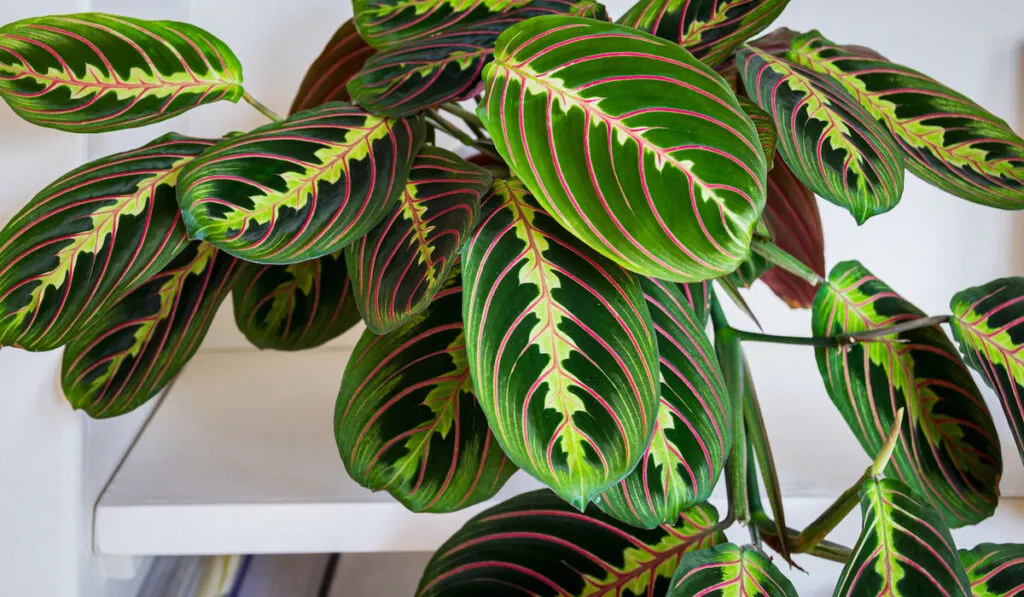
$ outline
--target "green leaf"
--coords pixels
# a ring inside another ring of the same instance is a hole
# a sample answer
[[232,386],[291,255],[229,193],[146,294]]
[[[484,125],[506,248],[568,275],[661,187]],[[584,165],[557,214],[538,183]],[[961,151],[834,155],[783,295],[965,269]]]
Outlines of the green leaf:
[[973,597],[1011,597],[1024,595],[1024,545],[983,543],[970,550],[960,550],[959,555],[969,580]]
[[1024,209],[1024,142],[1005,121],[992,114],[967,97],[917,71],[889,61],[875,52],[854,46],[840,46],[823,37],[817,30],[796,37],[789,52],[790,59],[828,76],[846,88],[868,112],[892,133],[906,158],[906,166],[912,173],[943,190],[973,202],[1003,209]]
[[257,263],[290,264],[336,252],[368,232],[389,213],[401,194],[412,162],[424,140],[425,128],[421,119],[401,120],[376,117],[345,103],[337,102],[315,108],[218,143],[183,170],[178,195],[190,237],[204,240],[234,256]]
[[482,407],[495,434],[510,459],[579,509],[634,470],[653,433],[658,410],[658,356],[654,328],[637,278],[586,247],[541,210],[519,181],[498,180],[482,207],[481,222],[463,251],[464,311],[470,367]]
[[515,10],[530,4],[530,0],[484,0],[473,2],[465,2],[458,0],[353,0],[354,20],[361,36],[373,47],[379,49],[393,48],[440,34],[451,28],[468,25]]
[[704,281],[695,283],[677,285],[677,288],[682,292],[687,304],[691,309],[695,315],[695,320],[702,331],[706,328],[710,313],[711,297],[711,281]]
[[1000,278],[981,286],[966,289],[954,295],[950,304],[953,315],[951,328],[966,362],[978,372],[999,397],[1023,461],[1024,459],[1024,359],[1021,355],[1021,347],[1024,343],[1024,277]]
[[871,217],[891,210],[900,200],[904,184],[904,159],[891,135],[839,84],[826,77],[755,47],[748,46],[738,51],[736,59],[744,85],[752,100],[769,113],[779,128],[778,153],[799,179],[821,197],[848,210],[861,225]]
[[746,96],[737,96],[738,102],[743,111],[755,126],[760,144],[765,157],[768,170],[771,171],[775,160],[775,149],[778,138],[778,132],[772,117]]
[[79,133],[96,133],[146,125],[168,119],[197,106],[221,100],[236,102],[243,96],[241,64],[229,48],[215,36],[193,25],[171,21],[152,21],[98,13],[75,14],[29,18],[0,27],[0,95],[17,114],[33,124]]
[[641,0],[616,22],[648,32],[677,43],[710,66],[715,66],[724,61],[740,44],[762,31],[774,21],[787,5],[790,0]]
[[375,228],[346,249],[346,259],[358,307],[368,327],[376,333],[386,333],[398,327],[428,306],[447,278],[459,251],[478,219],[480,198],[489,189],[492,178],[490,173],[446,150],[425,146],[413,163],[408,182],[396,207]]
[[375,55],[375,51],[360,37],[353,20],[349,19],[338,29],[309,68],[302,81],[291,106],[290,113],[296,113],[334,101],[346,101],[350,99],[347,84],[359,71],[367,60]]
[[753,547],[739,547],[730,543],[698,551],[692,551],[684,555],[672,580],[668,597],[692,597],[698,595],[705,597],[798,597],[793,585],[772,562],[769,558]]
[[764,205],[766,165],[756,130],[723,79],[676,44],[622,26],[566,16],[547,16],[521,22],[500,35],[494,61],[483,70],[487,96],[479,110],[500,154],[543,206],[564,227],[599,252],[628,269],[644,275],[677,282],[692,282],[718,277],[733,271],[747,256],[754,227]]
[[430,308],[390,334],[379,336],[368,330],[361,337],[346,368],[335,409],[335,431],[339,451],[349,475],[362,485],[374,490],[386,490],[412,511],[451,512],[491,498],[516,470],[494,440],[475,395],[466,357],[466,342],[460,310],[463,295],[457,268]]
[[480,76],[484,66],[492,60],[498,36],[511,25],[532,17],[550,14],[569,14],[606,20],[605,8],[593,0],[533,0],[528,6],[444,31],[437,35],[397,46],[371,58],[348,86],[354,100],[373,113],[397,117],[407,116],[442,103],[467,99],[479,92]]
[[[976,523],[990,516],[996,507],[1002,464],[1000,447],[993,420],[975,383],[942,330],[936,325],[851,345],[816,349],[818,366],[829,394],[868,455],[877,455],[900,407],[905,407],[907,415],[886,475],[900,479],[936,507],[948,524],[953,527]],[[837,264],[815,298],[812,315],[814,337],[867,331],[925,317],[923,313],[855,261]]]
[[948,528],[942,516],[901,482],[894,479],[869,479],[864,482],[861,493],[862,530],[851,559],[846,565],[835,591],[835,597],[916,597],[935,595],[967,597],[971,595],[967,578]]
[[360,319],[343,256],[341,251],[312,260],[283,266],[265,265],[243,262],[233,294],[235,323],[250,342],[258,348],[293,351],[313,348],[335,338],[354,326]]
[[72,406],[98,418],[118,416],[135,409],[157,394],[175,377],[196,352],[205,336],[220,304],[226,298],[239,271],[239,262],[204,243],[192,242],[169,265],[109,308],[100,312],[86,330],[75,335],[62,356],[61,381],[65,395]]
[[539,597],[616,597],[664,595],[681,554],[709,547],[726,540],[715,528],[719,515],[711,505],[702,504],[687,511],[676,526],[663,526],[648,530],[634,528],[606,516],[592,506],[582,513],[573,509],[550,491],[542,490],[518,496],[481,513],[469,521],[438,550],[427,566],[416,593],[416,597],[498,597],[528,595]]
[[0,232],[0,346],[13,346],[35,351],[50,350],[66,344],[97,312],[109,306],[163,269],[189,243],[174,196],[180,169],[214,142],[167,134],[142,147],[92,161],[59,178],[37,194]]
[[[815,195],[796,177],[780,158],[769,174],[767,200],[763,218],[770,231],[772,242],[787,253],[795,257],[821,277],[825,276],[824,242],[822,224]],[[762,274],[761,279],[776,295],[792,308],[811,308],[817,288],[801,278],[778,267],[773,267]]]
[[654,324],[660,358],[660,404],[652,438],[639,464],[627,477],[602,494],[598,504],[602,511],[628,524],[648,528],[661,524],[674,524],[683,510],[708,499],[722,472],[731,444],[728,397],[712,345],[681,291],[670,283],[641,277],[640,284]]

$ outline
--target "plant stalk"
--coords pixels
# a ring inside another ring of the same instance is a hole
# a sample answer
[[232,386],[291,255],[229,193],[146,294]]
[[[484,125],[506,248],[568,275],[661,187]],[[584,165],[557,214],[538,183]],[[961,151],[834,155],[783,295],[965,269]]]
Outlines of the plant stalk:
[[825,282],[823,278],[802,262],[764,237],[755,236],[751,243],[751,249],[770,263],[804,280],[815,287]]
[[501,158],[489,147],[478,139],[475,139],[439,114],[436,110],[426,110],[426,116],[430,124],[463,143],[465,145],[474,148],[488,156],[501,161]]
[[454,103],[444,103],[439,108],[463,120],[473,131],[478,138],[482,138],[485,136],[482,129],[486,128],[485,127],[482,120],[474,113]]
[[904,417],[904,408],[901,407],[896,413],[895,420],[884,443],[869,471],[873,478],[881,478],[892,456],[901,431],[902,422]]
[[731,514],[737,522],[746,523],[750,521],[747,491],[747,444],[743,414],[743,398],[744,358],[740,341],[729,326],[716,296],[712,295],[711,316],[715,331],[715,349],[723,373],[730,402],[730,412],[729,419],[732,430],[732,451],[726,462],[726,474]]
[[[769,499],[777,532],[781,534],[786,527],[785,513],[780,484],[770,443],[765,426],[762,412],[752,378],[749,374],[748,364],[744,362],[745,370],[744,421],[749,444],[754,454],[747,457],[753,461],[756,456],[756,462]],[[759,491],[756,481],[758,473],[752,473],[754,477],[752,488],[759,496],[756,505],[751,499],[751,509],[755,506],[761,511]],[[788,542],[782,542],[780,555],[788,561],[790,557]]]
[[280,122],[284,119],[265,105],[257,100],[246,91],[243,91],[243,99],[266,117],[275,122]]
[[774,335],[733,329],[733,331],[740,340],[747,341],[768,343],[822,347],[832,347],[879,340],[891,335],[933,326],[947,322],[951,319],[951,315],[940,315],[921,318],[867,331],[831,336],[802,337]]

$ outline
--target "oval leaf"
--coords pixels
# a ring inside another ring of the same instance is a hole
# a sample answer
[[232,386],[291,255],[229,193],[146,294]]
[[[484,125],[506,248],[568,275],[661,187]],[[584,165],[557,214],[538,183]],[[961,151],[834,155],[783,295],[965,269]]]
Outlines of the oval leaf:
[[653,325],[638,281],[633,275],[600,256],[565,231],[537,206],[520,181],[498,181],[484,204],[481,222],[463,252],[464,307],[470,365],[479,399],[492,429],[510,459],[580,509],[631,471],[642,456],[653,431],[658,409],[658,355]]
[[715,66],[724,61],[736,47],[763,30],[773,22],[788,4],[789,0],[641,0],[616,22],[621,24],[640,29],[677,43],[707,64]]
[[406,181],[411,163],[423,143],[425,132],[422,121],[380,118],[338,101],[296,114],[283,121],[269,124],[245,134],[221,141],[183,171],[178,196],[190,237],[206,241],[239,258],[258,263],[285,264],[308,260],[335,252],[370,231],[397,202]]
[[[992,418],[975,383],[942,330],[936,325],[856,344],[816,349],[818,366],[829,394],[869,456],[878,453],[900,407],[908,411],[887,474],[901,480],[930,501],[952,528],[975,523],[993,514],[998,498],[998,484],[1002,470],[1000,446]],[[921,311],[897,294],[857,262],[845,262],[836,266],[814,300],[812,315],[813,336],[830,336],[867,331],[925,317]]]
[[410,115],[445,102],[464,100],[478,92],[482,68],[492,60],[496,41],[500,33],[513,24],[528,18],[549,14],[571,14],[605,20],[604,7],[593,0],[535,0],[526,7],[442,32],[432,37],[404,44],[373,57],[350,84],[350,92],[358,103],[374,113],[398,117]]
[[817,30],[794,38],[789,55],[790,59],[828,76],[842,85],[880,122],[892,133],[906,157],[906,166],[912,173],[943,190],[973,202],[1005,209],[1024,209],[1024,142],[1005,121],[992,114],[967,97],[917,71],[889,61],[872,51],[850,46],[840,46],[823,37]]
[[1013,277],[995,280],[985,285],[966,289],[956,294],[951,301],[952,318],[951,327],[966,362],[982,375],[988,385],[993,388],[1001,400],[1006,417],[1013,432],[1022,460],[1024,460],[1024,358],[1021,354],[1021,347],[1024,343],[1024,278]]
[[485,170],[469,163],[449,151],[425,146],[413,163],[408,182],[395,209],[379,224],[345,251],[358,307],[368,327],[378,333],[388,333],[427,307],[446,280],[460,249],[478,219],[480,198],[490,187],[492,176]]
[[515,10],[529,4],[531,0],[489,0],[469,2],[461,2],[453,0],[353,0],[354,19],[361,36],[372,46],[378,49],[385,49],[434,36],[454,27],[467,25]]
[[292,114],[335,101],[346,101],[350,99],[347,87],[348,82],[357,74],[367,60],[376,53],[360,36],[355,27],[353,19],[348,19],[335,33],[305,74],[290,110]]
[[164,269],[96,317],[84,332],[76,334],[63,353],[61,377],[64,393],[72,406],[98,418],[122,415],[140,406],[158,393],[176,376],[200,346],[219,306],[229,293],[239,270],[236,260],[203,243],[192,242]]
[[29,18],[0,27],[0,95],[17,114],[33,124],[79,133],[96,133],[146,125],[173,117],[197,106],[221,100],[236,102],[243,96],[241,64],[229,48],[215,36],[193,25],[170,21],[152,21],[98,13],[75,14]]
[[457,269],[430,308],[392,333],[380,337],[368,330],[362,335],[345,370],[335,412],[335,430],[339,451],[349,474],[362,485],[375,490],[385,489],[412,511],[445,512],[461,509],[492,497],[516,470],[494,440],[475,396],[466,357],[466,342],[460,310],[463,295]]
[[737,64],[747,92],[754,101],[771,115],[779,130],[777,151],[801,181],[825,199],[848,210],[861,225],[871,217],[891,210],[900,200],[904,184],[903,157],[891,135],[838,83],[758,48],[748,46],[737,53]]
[[340,335],[358,323],[360,319],[343,256],[340,251],[317,259],[285,266],[265,265],[242,263],[233,296],[235,323],[250,342],[258,348],[294,351],[316,347]]
[[428,564],[418,588],[417,597],[478,597],[486,595],[534,595],[540,597],[613,597],[664,595],[681,554],[712,546],[725,540],[715,529],[719,514],[711,505],[703,504],[686,511],[677,525],[644,530],[631,527],[608,517],[592,506],[582,513],[575,510],[547,489],[516,496],[483,512],[469,521],[439,549]]
[[942,516],[904,484],[894,479],[866,479],[861,490],[862,531],[850,560],[846,565],[835,591],[835,597],[918,597],[928,595],[942,595],[952,597],[970,597],[969,583],[948,528]]
[[979,545],[972,550],[960,550],[959,555],[969,580],[974,597],[1019,597],[1024,594],[1024,545],[1012,544],[998,544],[986,543]]
[[[768,192],[764,215],[764,221],[769,229],[773,243],[809,267],[820,276],[825,277],[824,242],[822,224],[815,195],[796,177],[780,158],[768,176]],[[777,267],[772,267],[760,277],[774,293],[792,308],[811,308],[817,288],[805,280]]]
[[687,553],[680,560],[678,568],[672,580],[668,597],[692,597],[698,595],[704,597],[798,597],[795,588],[769,558],[752,547],[741,548],[733,544],[723,544],[707,549]]
[[189,242],[175,200],[175,189],[181,168],[214,142],[168,134],[142,147],[92,161],[67,174],[40,191],[0,232],[0,346],[15,346],[30,350],[51,350],[64,344],[96,314],[162,270]]
[[721,473],[731,445],[730,425],[727,416],[727,394],[713,347],[683,294],[673,284],[641,277],[640,284],[654,324],[660,358],[660,403],[653,436],[639,464],[626,478],[602,494],[598,505],[604,512],[628,524],[648,528],[661,524],[674,524],[683,510],[708,499]]
[[764,205],[766,166],[756,131],[724,80],[677,45],[626,27],[573,17],[551,16],[528,20],[511,27],[499,38],[494,62],[483,71],[487,95],[479,110],[500,154],[555,219],[584,242],[626,268],[645,275],[678,282],[700,281],[730,273],[747,257],[753,229]]

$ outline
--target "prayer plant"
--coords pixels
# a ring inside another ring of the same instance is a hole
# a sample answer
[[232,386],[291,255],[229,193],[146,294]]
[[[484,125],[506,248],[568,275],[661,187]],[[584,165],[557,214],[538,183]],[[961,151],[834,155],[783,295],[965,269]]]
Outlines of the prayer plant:
[[[959,198],[1000,209],[1024,209],[1024,143],[1004,121],[940,82],[864,47],[835,43],[819,32],[765,31],[788,0],[642,0],[614,23],[595,0],[353,0],[354,12],[310,68],[287,117],[279,117],[244,91],[240,61],[219,38],[193,25],[92,13],[31,18],[0,27],[0,96],[25,121],[74,133],[97,133],[156,123],[208,102],[246,100],[272,122],[215,140],[166,134],[141,147],[89,162],[45,187],[0,231],[0,345],[39,352],[63,347],[62,386],[71,405],[99,418],[127,413],[158,394],[193,356],[220,304],[231,294],[238,328],[259,348],[297,350],[321,345],[362,321],[366,328],[341,378],[334,425],[341,459],[352,478],[421,512],[450,512],[489,500],[520,467],[549,488],[512,498],[473,517],[433,557],[417,590],[421,597],[488,596],[795,595],[779,564],[802,552],[847,563],[835,595],[1013,595],[1024,591],[1024,546],[985,544],[958,552],[948,529],[977,523],[994,514],[1002,465],[996,428],[968,366],[997,393],[1024,454],[1024,278],[1002,278],[952,296],[949,315],[929,317],[856,261],[837,263],[826,276],[817,196],[845,209],[860,224],[897,206],[907,171]],[[874,464],[813,523],[799,532],[787,527],[775,469],[743,343],[754,340],[813,346],[825,388]],[[812,309],[810,337],[768,336],[731,327],[718,301],[759,278],[792,307]],[[862,535],[851,549],[824,539],[860,503]],[[722,532],[735,523],[750,529],[750,545],[728,544]],[[706,502],[720,477],[729,493],[723,515]],[[441,135],[465,146],[455,152],[439,147]]]

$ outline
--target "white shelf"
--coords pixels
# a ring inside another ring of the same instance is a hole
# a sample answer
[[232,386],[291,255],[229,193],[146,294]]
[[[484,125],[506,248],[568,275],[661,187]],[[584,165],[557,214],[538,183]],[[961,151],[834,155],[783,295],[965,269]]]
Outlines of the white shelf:
[[[292,353],[245,351],[201,352],[169,391],[97,503],[94,525],[94,541],[97,552],[113,555],[340,552],[347,553],[432,551],[472,516],[487,504],[446,515],[413,514],[383,492],[373,493],[357,485],[346,475],[333,438],[333,408],[349,350],[320,350]],[[964,546],[982,541],[1020,541],[1024,534],[1024,500],[1005,500],[996,517],[963,534]],[[787,514],[794,525],[811,521],[844,487],[821,487],[814,491],[787,492]],[[536,481],[519,472],[496,497],[497,501],[540,486]],[[858,516],[846,520],[852,535],[843,539],[855,540]]]

